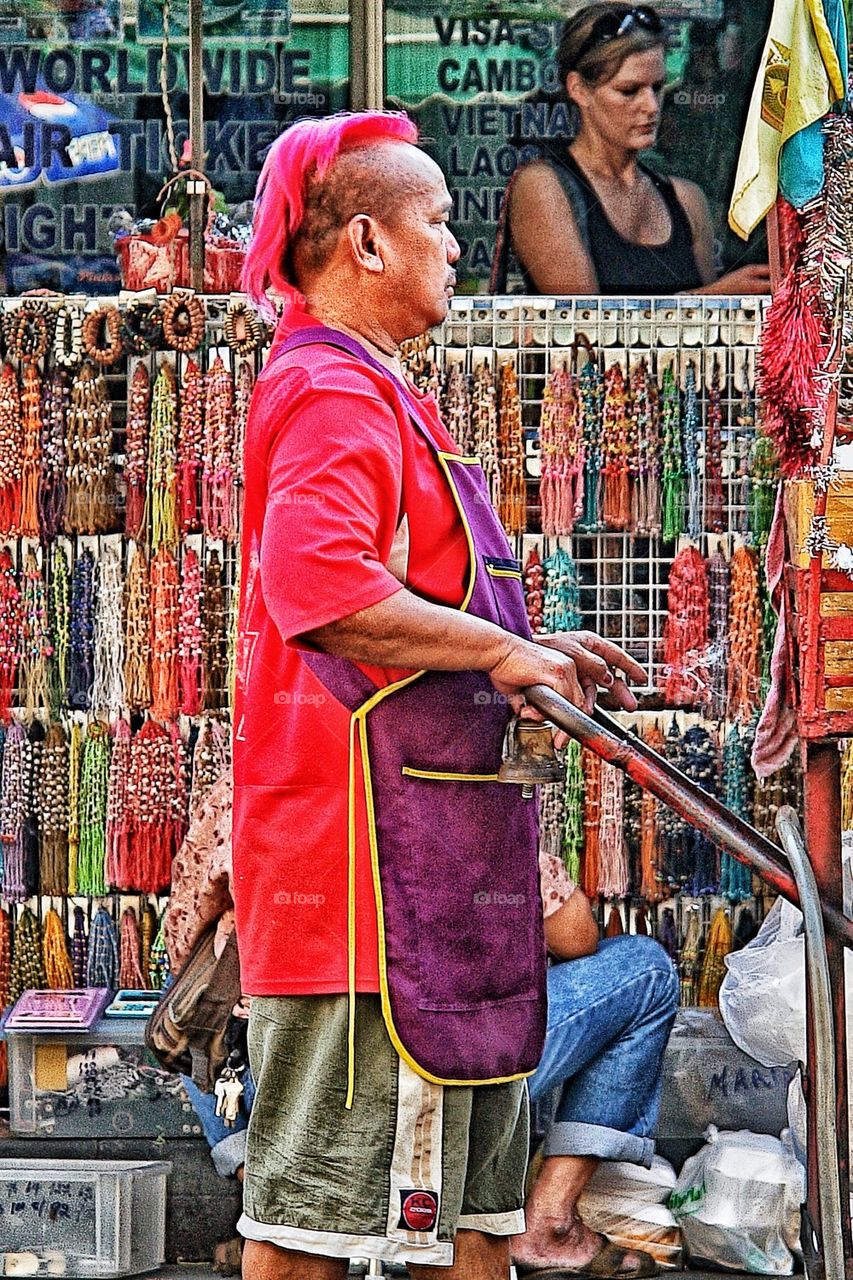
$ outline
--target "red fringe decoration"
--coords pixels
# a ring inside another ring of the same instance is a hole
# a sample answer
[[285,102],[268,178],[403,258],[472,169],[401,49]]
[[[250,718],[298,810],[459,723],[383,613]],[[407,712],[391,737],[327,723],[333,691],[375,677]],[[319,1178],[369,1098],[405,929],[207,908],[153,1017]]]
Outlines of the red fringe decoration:
[[704,559],[694,546],[681,551],[674,560],[669,574],[668,615],[664,630],[665,698],[667,705],[686,707],[697,705],[702,701],[703,692],[701,672],[708,644],[709,600],[707,568]]

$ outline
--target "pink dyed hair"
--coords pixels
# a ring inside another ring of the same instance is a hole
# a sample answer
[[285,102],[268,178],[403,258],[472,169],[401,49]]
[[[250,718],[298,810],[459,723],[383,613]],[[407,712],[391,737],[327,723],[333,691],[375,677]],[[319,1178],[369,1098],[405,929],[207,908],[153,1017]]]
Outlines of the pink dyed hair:
[[252,237],[243,271],[242,282],[244,291],[263,312],[272,312],[266,290],[272,289],[292,304],[303,305],[304,299],[283,273],[286,252],[303,219],[308,178],[322,180],[342,151],[387,140],[417,143],[418,133],[416,125],[402,112],[369,111],[356,113],[341,113],[321,119],[303,119],[290,126],[270,147],[259,178],[256,195]]

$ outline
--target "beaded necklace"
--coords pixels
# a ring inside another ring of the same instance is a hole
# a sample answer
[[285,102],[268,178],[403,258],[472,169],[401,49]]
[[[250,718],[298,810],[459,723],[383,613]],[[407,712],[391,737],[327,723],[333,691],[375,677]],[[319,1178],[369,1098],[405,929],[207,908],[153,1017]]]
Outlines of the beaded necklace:
[[85,915],[82,906],[74,906],[74,924],[71,942],[71,949],[73,980],[74,987],[81,988],[86,985],[86,974],[88,959],[88,940],[85,927]]
[[88,954],[86,972],[86,985],[92,987],[105,987],[113,991],[118,989],[119,960],[118,953],[118,942],[114,922],[105,907],[100,906],[94,916],[90,928],[88,942]]
[[487,361],[483,361],[475,370],[472,409],[476,456],[480,459],[482,469],[488,486],[491,503],[497,511],[500,507],[501,470],[499,460],[496,393],[490,367]]
[[708,640],[709,606],[707,570],[703,559],[696,547],[686,547],[676,556],[670,569],[668,591],[668,614],[664,629],[664,696],[668,706],[694,706],[700,699],[700,680],[697,669],[705,659]]
[[119,714],[125,702],[123,677],[124,659],[123,599],[124,587],[121,557],[115,546],[106,545],[102,548],[96,569],[96,603],[94,623],[94,679],[92,693],[92,706],[95,711],[111,717]]
[[80,821],[79,798],[83,731],[81,725],[75,721],[71,726],[68,776],[69,780],[68,793],[68,891],[70,895],[77,894],[77,869],[80,833]]
[[624,833],[624,792],[622,772],[609,762],[602,762],[600,777],[599,864],[598,893],[607,898],[622,897],[628,892],[628,868],[625,856]]
[[106,820],[110,754],[108,725],[95,720],[88,727],[82,758],[79,804],[79,845],[77,874],[78,892],[92,896],[101,896],[107,892],[106,869]]
[[[657,812],[662,851],[661,879],[669,889],[678,891],[686,885],[692,870],[688,863],[687,850],[687,825],[681,817],[662,803],[658,803]],[[676,767],[683,770],[684,764],[681,735],[674,716],[664,740],[664,753],[667,760]]]
[[687,914],[687,924],[681,945],[679,961],[679,969],[681,989],[680,1003],[682,1007],[695,1007],[700,969],[701,943],[701,914],[698,904],[689,908]]
[[86,356],[96,364],[102,367],[107,367],[120,359],[123,353],[121,334],[121,317],[117,308],[109,305],[97,306],[85,315],[82,325],[82,342]]
[[575,883],[579,883],[581,860],[584,848],[584,803],[585,781],[582,766],[582,748],[576,740],[571,740],[566,747],[566,782],[564,794],[564,813],[562,850],[564,864],[568,874]]
[[631,486],[630,467],[631,445],[631,426],[628,409],[628,395],[622,368],[617,362],[606,371],[601,440],[603,488],[603,518],[605,526],[610,529],[623,530],[629,528],[631,516]]
[[441,402],[442,419],[460,451],[463,455],[470,456],[475,449],[472,408],[470,392],[470,381],[461,364],[453,364],[448,372]]
[[217,355],[207,373],[205,380],[205,439],[201,485],[203,527],[209,537],[230,540],[235,535],[232,522],[234,505],[233,491],[234,471],[234,397],[231,377],[222,360],[221,356]]
[[128,787],[128,807],[132,887],[142,892],[158,893],[167,889],[170,882],[172,860],[183,838],[185,825],[180,809],[184,801],[181,791],[180,769],[182,765],[173,736],[154,719],[147,721],[133,738],[131,746]]
[[178,645],[179,655],[178,673],[179,677],[179,711],[189,716],[196,716],[202,708],[202,692],[204,685],[203,654],[203,634],[201,620],[201,613],[203,593],[199,560],[194,548],[186,548],[183,559],[180,592]]
[[748,530],[758,546],[765,543],[771,529],[779,480],[779,464],[773,441],[760,429],[753,444],[750,462],[751,481],[748,514]]
[[717,1007],[720,986],[725,975],[724,957],[732,950],[732,930],[730,917],[726,909],[720,906],[714,916],[709,932],[698,985],[698,1006],[703,1007]]
[[692,539],[698,539],[701,529],[701,485],[698,454],[698,442],[700,427],[700,414],[697,385],[696,366],[692,360],[688,362],[685,378],[685,404],[683,426],[683,448],[687,481],[687,534]]
[[71,582],[70,635],[70,654],[68,698],[71,709],[88,710],[90,706],[94,672],[94,559],[91,551],[86,547],[75,560]]
[[242,526],[245,476],[244,471],[244,449],[249,410],[255,385],[254,371],[245,359],[239,364],[235,384],[233,448],[233,472],[234,504],[231,526],[235,535]]
[[22,838],[25,874],[25,883],[29,894],[38,893],[39,883],[38,781],[41,769],[41,762],[46,734],[44,725],[40,720],[34,719],[27,728],[27,750],[25,758],[26,769],[24,777],[25,789],[24,822],[22,832]]
[[601,771],[602,761],[596,754],[587,748],[582,748],[582,771],[584,779],[584,812],[583,816],[584,836],[584,844],[581,871],[581,885],[586,896],[592,901],[598,896],[599,870],[599,830],[601,807]]
[[760,697],[762,621],[758,576],[758,558],[754,550],[741,545],[734,551],[730,566],[731,583],[730,604],[728,704],[727,712],[730,719],[747,723],[758,706]]
[[41,466],[42,412],[42,387],[37,365],[29,359],[23,366],[22,385],[20,399],[21,405],[23,445],[21,479],[22,486],[21,499],[20,534],[25,537],[38,538],[40,533],[39,518],[38,489]]
[[673,908],[667,907],[662,910],[657,936],[660,944],[675,964],[678,960],[678,941]]
[[501,478],[499,516],[508,534],[523,533],[526,527],[526,485],[524,471],[524,441],[522,421],[522,411],[515,368],[508,362],[502,365],[498,439]]
[[115,480],[112,456],[112,406],[103,377],[87,361],[73,381],[67,420],[66,460],[67,465],[66,530],[87,535],[109,531],[115,523]]
[[545,587],[543,603],[543,626],[546,633],[562,632],[576,630],[580,625],[579,591],[577,569],[568,552],[563,547],[557,547],[553,554],[546,558],[543,564]]
[[[626,775],[623,781],[624,799],[623,803],[624,821],[624,850],[627,868],[628,894],[634,896],[638,895],[641,881],[641,847],[642,831],[641,827],[642,793],[641,787]],[[636,733],[638,726],[633,726],[631,731]]]
[[50,908],[45,915],[43,923],[43,963],[48,987],[55,990],[69,990],[73,985],[73,971],[65,931],[56,909]]
[[[684,772],[705,791],[713,795],[718,793],[720,763],[717,748],[707,731],[699,724],[686,731],[682,737],[681,750],[682,767]],[[693,828],[686,828],[687,874],[693,896],[706,895],[716,892],[719,881],[718,853],[716,847],[704,834]]]
[[663,503],[662,526],[662,536],[665,541],[674,541],[681,535],[684,526],[685,482],[682,447],[680,395],[672,364],[664,370],[662,385],[663,454],[662,465]]
[[657,386],[650,374],[645,358],[641,358],[631,373],[630,386],[636,473],[635,494],[632,515],[632,529],[637,533],[657,536],[661,530],[660,453],[660,425]]
[[37,802],[40,848],[40,876],[42,893],[50,895],[65,895],[68,891],[68,820],[69,756],[68,743],[64,728],[60,723],[52,723],[48,729],[42,753],[37,793]]
[[26,989],[44,990],[46,986],[46,976],[44,970],[40,925],[37,918],[28,906],[24,906],[15,928],[9,984],[9,1002],[14,1005]]
[[230,740],[227,724],[209,717],[205,717],[201,726],[193,755],[190,803],[190,812],[196,813],[206,796],[220,778],[230,767]]
[[[729,732],[726,738],[723,755],[723,771],[724,801],[728,809],[743,819],[749,820],[747,788],[748,784],[747,761],[744,745],[737,724]],[[752,896],[752,878],[750,868],[723,851],[721,857],[720,894],[734,903]]]
[[131,303],[125,310],[121,318],[119,333],[124,352],[129,355],[143,356],[159,348],[162,344],[163,330],[163,315],[159,304],[155,302],[145,302],[137,300]]
[[126,536],[135,540],[144,539],[145,507],[148,465],[148,442],[151,395],[150,377],[146,364],[141,361],[136,364],[129,387],[124,478],[126,491],[125,528]]
[[736,437],[737,457],[737,474],[740,484],[737,519],[737,530],[743,537],[748,531],[748,517],[752,500],[752,480],[750,458],[755,440],[755,410],[754,397],[749,384],[749,370],[747,358],[743,362],[742,381],[743,388],[737,418],[738,433]]
[[141,950],[139,926],[136,914],[132,907],[127,907],[122,915],[120,929],[120,964],[119,983],[122,988],[135,990],[144,989],[147,985],[147,978],[143,974],[140,962]]
[[7,729],[3,751],[2,784],[0,788],[0,836],[4,849],[3,884],[3,897],[10,901],[24,901],[36,888],[27,884],[23,830],[26,815],[27,793],[27,775],[32,756],[24,726],[16,722]]
[[146,904],[142,911],[140,927],[141,957],[141,965],[146,987],[151,987],[151,950],[158,924],[156,914],[151,904]]
[[176,514],[177,406],[177,389],[174,371],[169,363],[164,361],[161,365],[153,389],[151,401],[151,427],[149,447],[147,504],[151,548],[154,552],[162,546],[173,547],[178,541]]
[[7,534],[16,533],[20,524],[21,501],[21,463],[23,451],[23,437],[22,410],[17,375],[12,365],[7,362],[0,373],[0,533]]
[[204,630],[205,708],[214,711],[222,709],[225,697],[225,682],[227,662],[226,649],[226,615],[221,561],[215,549],[210,555],[205,572],[205,584],[202,615]]
[[722,472],[722,414],[720,385],[721,371],[719,360],[715,355],[713,362],[711,384],[708,394],[705,446],[705,528],[713,532],[720,533],[725,530],[724,502]]
[[203,403],[204,385],[200,367],[190,359],[185,366],[180,407],[179,433],[177,459],[177,500],[179,524],[183,533],[196,531],[199,527],[199,486],[204,446]]
[[205,306],[203,300],[189,293],[174,292],[163,305],[162,318],[163,338],[167,346],[184,354],[188,354],[198,349],[204,340],[206,319]]
[[82,335],[83,315],[79,307],[71,303],[64,303],[55,310],[55,326],[52,347],[52,360],[54,365],[64,369],[73,369],[81,362],[83,353]]
[[45,355],[51,339],[51,317],[40,302],[32,305],[26,304],[13,311],[6,311],[3,322],[3,330],[8,354],[21,362],[30,359],[38,361]]
[[162,545],[153,558],[150,571],[151,589],[151,683],[152,697],[151,714],[160,720],[171,720],[177,715],[179,706],[178,669],[179,583],[177,564],[171,552]]
[[710,644],[708,652],[708,680],[706,688],[706,710],[711,719],[720,720],[725,716],[726,708],[728,662],[729,598],[729,566],[719,546],[707,562],[709,601],[709,626]]
[[533,547],[530,552],[525,566],[523,582],[526,607],[531,630],[534,634],[541,633],[544,629],[544,601],[545,575],[537,547]]
[[67,702],[70,643],[70,580],[68,560],[65,550],[61,544],[55,542],[51,550],[51,567],[49,593],[49,621],[52,647],[53,651],[50,674],[50,691],[51,709],[56,714]]
[[539,787],[539,849],[540,857],[552,857],[562,861],[562,822],[564,807],[565,779]]
[[596,359],[591,354],[583,366],[579,378],[579,391],[581,422],[581,432],[585,462],[584,473],[584,504],[580,527],[587,532],[597,531],[601,524],[602,474],[602,438],[604,395],[604,378]]
[[234,567],[234,581],[228,597],[227,620],[226,657],[226,679],[227,707],[222,708],[234,714],[237,673],[237,660],[239,629],[239,616],[241,561],[238,555]]
[[[661,835],[658,822],[658,802],[650,791],[643,790],[642,794],[640,818],[641,830],[640,861],[640,893],[647,902],[658,902],[664,897]],[[660,755],[665,751],[665,739],[658,726],[652,723],[645,726],[642,737],[645,743]]]
[[125,696],[128,709],[132,712],[144,711],[151,703],[150,663],[151,647],[150,614],[150,584],[147,560],[141,547],[137,547],[130,563],[125,589],[125,657],[124,674]]
[[149,981],[151,990],[161,990],[165,987],[170,971],[168,952],[165,941],[165,927],[166,911],[164,910],[160,918],[155,936],[150,948],[149,961]]
[[584,453],[576,382],[564,362],[549,374],[545,384],[540,421],[541,470],[540,493],[542,508],[542,531],[550,536],[570,535],[583,507],[583,481]]
[[232,299],[228,306],[224,326],[225,341],[231,349],[243,356],[249,355],[262,344],[264,336],[263,326],[257,316],[244,300]]
[[119,718],[114,725],[108,785],[106,830],[107,860],[107,876],[109,883],[118,889],[130,888],[128,790],[131,744],[131,730],[127,720]]
[[27,720],[32,720],[37,710],[49,709],[50,699],[48,689],[48,664],[53,652],[47,607],[47,592],[38,560],[32,547],[26,553],[22,574],[22,599],[21,617],[22,623],[21,674],[25,692],[25,713]]
[[8,722],[13,693],[15,689],[20,652],[21,636],[21,610],[20,595],[10,550],[4,546],[0,552],[0,718]]
[[60,531],[66,505],[65,472],[66,459],[65,450],[66,418],[70,404],[70,385],[67,373],[61,369],[55,369],[43,383],[41,464],[38,486],[38,502],[40,535],[45,544],[51,542]]

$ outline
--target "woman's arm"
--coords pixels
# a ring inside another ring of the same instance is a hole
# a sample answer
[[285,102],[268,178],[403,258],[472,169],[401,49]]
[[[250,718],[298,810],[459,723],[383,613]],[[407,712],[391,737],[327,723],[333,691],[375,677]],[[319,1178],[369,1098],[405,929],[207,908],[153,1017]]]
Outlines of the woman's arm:
[[509,220],[513,249],[533,281],[538,292],[544,295],[594,294],[598,292],[598,282],[593,264],[581,240],[569,202],[557,176],[549,164],[534,161],[520,170],[514,182],[510,197]]
[[597,950],[599,941],[599,929],[587,898],[581,890],[576,888],[568,900],[544,921],[545,939],[548,950],[557,960],[570,960],[593,954]]
[[689,220],[693,234],[693,251],[703,284],[700,288],[688,292],[699,294],[745,294],[769,292],[770,286],[769,266],[765,264],[749,264],[717,278],[714,259],[714,230],[709,206],[706,198],[700,187],[694,183],[680,178],[673,178],[673,185],[677,196]]

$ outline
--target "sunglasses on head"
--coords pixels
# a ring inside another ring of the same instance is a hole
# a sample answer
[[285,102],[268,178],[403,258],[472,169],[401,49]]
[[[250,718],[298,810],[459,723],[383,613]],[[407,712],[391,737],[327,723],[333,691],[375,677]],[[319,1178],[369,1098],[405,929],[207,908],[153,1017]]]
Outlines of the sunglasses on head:
[[586,40],[584,41],[574,59],[576,67],[586,55],[599,46],[625,36],[634,28],[638,27],[653,34],[660,34],[663,30],[663,23],[655,10],[646,6],[637,6],[621,11],[617,10],[601,15],[594,23]]

